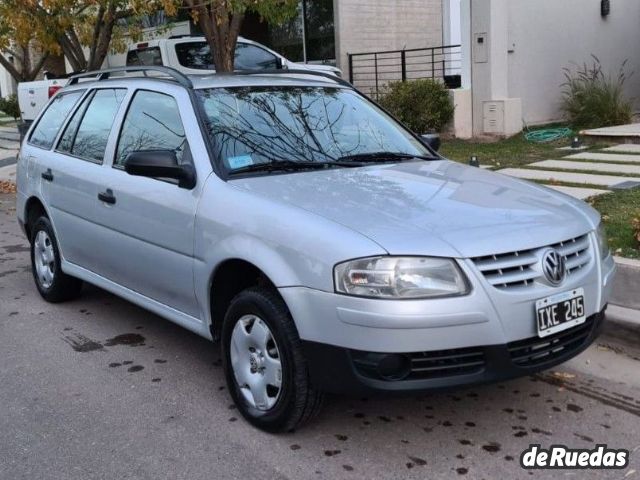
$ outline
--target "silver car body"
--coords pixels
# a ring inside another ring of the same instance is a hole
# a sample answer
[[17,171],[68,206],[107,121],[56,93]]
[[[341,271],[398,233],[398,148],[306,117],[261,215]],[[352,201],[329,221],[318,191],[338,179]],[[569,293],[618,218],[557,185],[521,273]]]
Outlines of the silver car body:
[[[202,336],[211,338],[211,286],[214,273],[225,260],[242,259],[258,267],[276,286],[293,316],[301,339],[351,349],[379,352],[408,352],[452,349],[484,345],[499,345],[536,336],[535,301],[561,291],[583,287],[587,316],[603,311],[609,299],[615,267],[611,256],[601,260],[596,235],[600,215],[587,204],[542,186],[445,160],[409,162],[224,180],[215,174],[188,90],[176,83],[140,78],[109,79],[108,86],[127,88],[127,95],[115,119],[102,166],[23,143],[17,170],[17,216],[24,225],[28,200],[38,198],[47,209],[60,244],[63,271],[115,293]],[[197,173],[197,184],[192,191],[149,178],[131,176],[112,166],[118,133],[129,100],[137,89],[162,91],[177,99]],[[471,283],[470,293],[458,297],[420,300],[395,300],[360,298],[336,293],[333,278],[334,265],[353,258],[389,255],[453,257]],[[545,248],[552,245],[578,260],[569,260],[569,274],[561,287],[554,287],[545,279],[538,261],[528,272],[529,281],[511,287],[483,274],[480,265],[509,253],[522,252],[539,257]],[[244,85],[328,85],[332,80],[271,75],[193,77],[195,88]],[[97,200],[98,192],[110,188],[118,195],[118,203],[111,206]],[[82,82],[63,91],[84,90],[104,86],[106,82]],[[57,179],[52,183],[42,182],[41,173],[50,168]]]

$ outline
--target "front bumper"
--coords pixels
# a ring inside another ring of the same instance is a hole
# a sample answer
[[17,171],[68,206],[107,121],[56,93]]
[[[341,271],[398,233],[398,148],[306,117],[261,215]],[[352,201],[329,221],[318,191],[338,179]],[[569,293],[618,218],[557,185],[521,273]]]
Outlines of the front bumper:
[[386,353],[367,352],[310,341],[302,341],[312,382],[318,388],[327,392],[344,394],[409,393],[447,389],[455,387],[500,381],[531,374],[563,363],[586,349],[597,338],[602,328],[606,308],[588,318],[585,323],[545,338],[533,337],[503,344],[423,352],[404,353],[399,355],[409,368],[394,379],[387,369],[379,368],[382,360],[389,357]]

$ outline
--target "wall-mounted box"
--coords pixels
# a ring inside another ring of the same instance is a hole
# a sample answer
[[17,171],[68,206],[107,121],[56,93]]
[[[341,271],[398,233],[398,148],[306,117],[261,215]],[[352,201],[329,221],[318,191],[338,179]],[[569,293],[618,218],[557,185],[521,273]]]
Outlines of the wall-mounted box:
[[473,36],[473,59],[474,63],[487,63],[489,56],[489,42],[488,35],[485,31],[484,33],[475,33]]

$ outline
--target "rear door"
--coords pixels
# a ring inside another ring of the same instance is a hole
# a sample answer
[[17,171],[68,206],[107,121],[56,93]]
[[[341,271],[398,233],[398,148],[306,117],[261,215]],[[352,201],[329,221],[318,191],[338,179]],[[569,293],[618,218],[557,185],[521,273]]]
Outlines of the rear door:
[[26,160],[28,181],[35,191],[39,193],[40,197],[49,211],[51,202],[51,188],[56,176],[59,172],[59,165],[56,160],[56,156],[52,149],[65,122],[82,97],[86,93],[83,89],[59,94],[53,99],[30,132],[21,152],[21,157]]
[[127,92],[125,88],[105,88],[90,91],[65,126],[55,149],[51,154],[51,170],[54,178],[50,183],[50,211],[65,260],[92,271],[96,268],[96,255],[102,247],[100,233],[95,221],[98,192],[103,182],[102,167],[106,149],[115,117]]
[[[111,196],[111,203],[99,200],[97,216],[103,226],[102,235],[104,248],[100,253],[98,270],[108,279],[192,317],[199,318],[200,314],[194,291],[193,266],[195,212],[204,178],[199,173],[197,185],[193,190],[181,189],[175,181],[129,175],[124,171],[123,162],[131,151],[167,149],[175,151],[180,162],[193,163],[190,146],[191,141],[202,141],[188,93],[182,87],[166,85],[165,92],[138,89],[133,95],[121,126],[112,168],[106,168],[102,179],[103,191]],[[190,129],[185,128],[185,117],[189,119]]]

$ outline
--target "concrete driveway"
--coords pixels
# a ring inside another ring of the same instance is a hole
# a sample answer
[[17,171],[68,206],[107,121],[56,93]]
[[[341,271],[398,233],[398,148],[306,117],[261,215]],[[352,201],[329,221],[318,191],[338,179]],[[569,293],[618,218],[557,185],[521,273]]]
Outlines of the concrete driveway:
[[[97,288],[87,287],[81,300],[53,306],[42,301],[32,283],[27,245],[15,221],[14,197],[0,194],[0,479],[172,479],[289,478],[293,479],[510,478],[639,478],[640,462],[640,352],[603,340],[569,363],[543,375],[448,393],[403,399],[330,398],[321,416],[300,431],[276,436],[263,433],[246,424],[234,408],[225,387],[217,346]],[[524,471],[519,465],[519,456],[530,443],[563,444],[576,448],[591,448],[596,443],[632,450],[630,467],[620,471]]]

